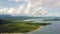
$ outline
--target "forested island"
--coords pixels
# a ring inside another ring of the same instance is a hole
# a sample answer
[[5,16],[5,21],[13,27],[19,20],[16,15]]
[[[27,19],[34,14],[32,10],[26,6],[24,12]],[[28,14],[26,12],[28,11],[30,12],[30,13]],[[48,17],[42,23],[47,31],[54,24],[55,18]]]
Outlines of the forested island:
[[25,33],[30,32],[37,29],[41,26],[44,26],[52,24],[50,23],[33,23],[29,21],[27,22],[25,21],[17,22],[9,20],[0,19],[0,33],[15,33],[13,32],[18,33]]
[[56,18],[54,19],[45,19],[42,21],[60,21],[60,19]]

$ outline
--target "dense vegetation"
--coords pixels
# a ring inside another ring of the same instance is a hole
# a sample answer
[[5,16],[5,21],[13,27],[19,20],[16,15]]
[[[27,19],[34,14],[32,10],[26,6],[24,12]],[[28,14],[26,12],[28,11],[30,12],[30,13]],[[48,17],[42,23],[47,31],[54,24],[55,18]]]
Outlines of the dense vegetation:
[[0,25],[11,23],[11,21],[7,20],[0,19]]
[[11,33],[15,33],[13,32],[18,33],[24,33],[29,32],[35,30],[41,26],[50,25],[50,23],[31,23],[30,21],[28,22],[23,21],[21,22],[17,22],[6,20],[0,19],[0,33],[6,33],[4,32]]

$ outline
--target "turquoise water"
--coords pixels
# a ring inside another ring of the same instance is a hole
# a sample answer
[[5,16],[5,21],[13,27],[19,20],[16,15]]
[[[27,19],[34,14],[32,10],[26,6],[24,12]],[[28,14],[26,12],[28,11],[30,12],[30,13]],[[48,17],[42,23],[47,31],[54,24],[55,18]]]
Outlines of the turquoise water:
[[28,34],[60,34],[60,21],[44,21],[42,22],[41,19],[32,19],[35,20],[37,22],[38,22],[45,23],[43,22],[48,23],[53,23],[51,25],[43,26],[43,27],[38,29],[38,30],[27,33]]

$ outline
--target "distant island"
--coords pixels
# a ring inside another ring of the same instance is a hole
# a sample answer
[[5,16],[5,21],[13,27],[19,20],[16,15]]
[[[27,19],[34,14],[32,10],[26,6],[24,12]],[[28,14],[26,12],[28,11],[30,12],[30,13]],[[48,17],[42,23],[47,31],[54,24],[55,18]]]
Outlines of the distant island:
[[44,26],[52,24],[50,23],[33,23],[29,21],[27,23],[26,21],[16,22],[9,20],[0,19],[0,33],[15,33],[13,32],[18,33],[25,33],[30,32],[37,29],[41,26]]
[[42,21],[60,21],[60,19],[56,18],[54,19],[45,19]]

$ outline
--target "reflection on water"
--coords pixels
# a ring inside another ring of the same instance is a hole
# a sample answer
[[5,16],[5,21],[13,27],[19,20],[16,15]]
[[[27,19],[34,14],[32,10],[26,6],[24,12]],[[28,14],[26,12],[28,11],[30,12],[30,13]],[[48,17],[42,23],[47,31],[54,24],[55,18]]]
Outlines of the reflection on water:
[[43,28],[39,28],[38,30],[32,32],[26,33],[29,34],[60,34],[60,21],[41,21],[41,19],[32,19],[36,21],[36,22],[43,23],[53,23],[50,25],[44,26]]

